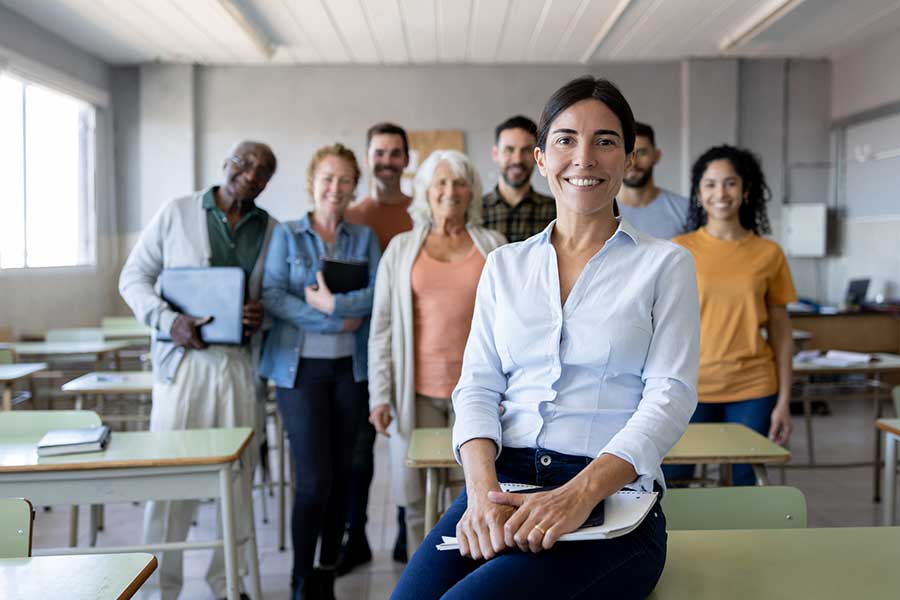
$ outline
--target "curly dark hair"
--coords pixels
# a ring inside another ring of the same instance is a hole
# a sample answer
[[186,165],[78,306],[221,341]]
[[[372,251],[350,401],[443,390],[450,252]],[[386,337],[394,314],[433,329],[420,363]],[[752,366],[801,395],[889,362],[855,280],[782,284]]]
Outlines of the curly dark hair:
[[728,160],[741,178],[744,192],[746,196],[739,210],[739,219],[741,226],[759,235],[772,233],[765,204],[770,200],[771,194],[760,165],[759,159],[748,150],[728,145],[721,145],[710,148],[696,160],[691,169],[691,181],[690,210],[688,222],[688,229],[694,231],[707,223],[707,214],[699,201],[699,188],[702,177],[710,163],[717,160]]

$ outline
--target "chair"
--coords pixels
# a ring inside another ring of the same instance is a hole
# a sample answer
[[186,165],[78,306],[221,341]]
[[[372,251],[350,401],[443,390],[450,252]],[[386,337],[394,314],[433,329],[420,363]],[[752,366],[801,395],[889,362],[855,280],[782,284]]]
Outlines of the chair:
[[[11,345],[4,344],[0,344],[0,365],[9,364],[14,364],[18,362],[16,353],[14,349]],[[12,406],[14,407],[31,399],[34,395],[34,387],[33,380],[29,380],[30,391],[17,391],[12,394]]]
[[900,385],[893,387],[892,392],[895,418],[900,418]]
[[671,489],[665,493],[662,503],[669,530],[767,529],[805,528],[807,524],[807,510],[805,497],[799,489],[785,486],[748,486],[742,487],[701,488]]
[[21,498],[12,498],[8,499],[0,499],[0,558],[22,558],[31,556],[32,535],[34,512],[32,505],[28,500]]
[[[39,437],[53,429],[64,429],[94,427],[102,424],[100,417],[95,412],[89,411],[59,410],[50,411],[46,410],[38,411],[18,410],[12,411],[0,412],[0,439],[9,436],[20,436]],[[70,546],[76,546],[78,526],[78,505],[72,505],[70,520]],[[96,532],[94,520],[96,511],[92,508],[91,539],[95,540]]]

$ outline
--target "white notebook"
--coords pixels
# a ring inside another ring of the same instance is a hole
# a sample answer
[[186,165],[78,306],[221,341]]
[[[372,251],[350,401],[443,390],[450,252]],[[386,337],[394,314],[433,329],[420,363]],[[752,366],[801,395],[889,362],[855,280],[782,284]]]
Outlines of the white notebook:
[[[655,504],[659,493],[627,490],[621,490],[606,499],[604,523],[598,526],[579,529],[561,536],[558,541],[576,541],[606,539],[612,539],[629,533],[639,526]],[[438,550],[458,550],[459,546],[455,537],[442,536],[443,543],[436,546]],[[501,483],[501,488],[506,492],[523,490],[539,487],[526,484],[513,484]]]
[[105,449],[110,436],[109,426],[101,425],[99,426],[75,429],[58,429],[48,431],[38,443],[37,450],[38,456],[50,456],[99,451]]

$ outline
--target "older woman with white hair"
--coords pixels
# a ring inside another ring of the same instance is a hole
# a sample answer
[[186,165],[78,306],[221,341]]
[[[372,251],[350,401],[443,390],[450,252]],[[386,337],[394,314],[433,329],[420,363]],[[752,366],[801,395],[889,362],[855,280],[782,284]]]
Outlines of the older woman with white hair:
[[481,226],[481,182],[473,164],[465,154],[451,150],[437,150],[427,158],[416,174],[413,201],[409,210],[415,223],[413,230],[395,236],[386,249],[378,268],[369,341],[369,367],[370,421],[378,432],[388,436],[392,466],[392,490],[398,504],[405,507],[408,553],[412,554],[424,536],[424,479],[421,471],[404,467],[411,432],[417,427],[445,427],[451,424],[451,395],[460,375],[464,350],[473,314],[477,285],[488,253],[506,242],[502,235]]

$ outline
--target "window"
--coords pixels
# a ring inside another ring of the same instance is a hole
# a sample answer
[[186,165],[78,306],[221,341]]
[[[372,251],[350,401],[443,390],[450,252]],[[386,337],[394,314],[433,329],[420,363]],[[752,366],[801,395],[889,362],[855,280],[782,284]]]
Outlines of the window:
[[92,106],[75,98],[9,75],[0,75],[0,269],[95,265],[94,136],[95,113]]

